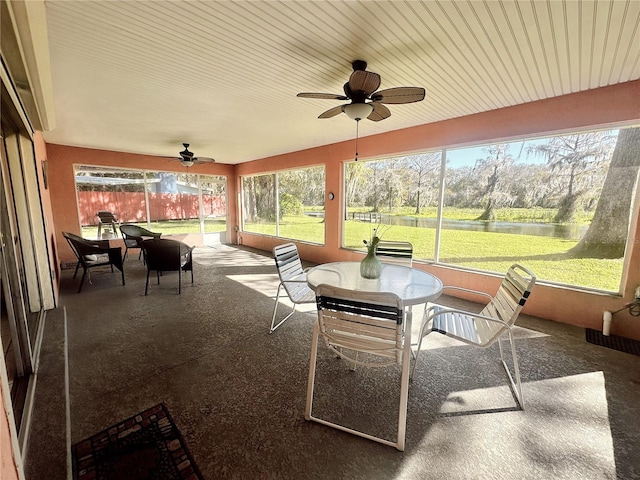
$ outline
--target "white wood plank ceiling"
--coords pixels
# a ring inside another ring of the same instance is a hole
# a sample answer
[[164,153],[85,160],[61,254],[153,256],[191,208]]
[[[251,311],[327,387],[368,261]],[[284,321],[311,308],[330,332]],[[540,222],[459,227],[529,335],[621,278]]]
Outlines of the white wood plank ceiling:
[[44,135],[52,143],[166,156],[176,154],[187,141],[196,155],[214,157],[218,162],[234,164],[285,152],[351,139],[355,136],[355,123],[342,114],[327,120],[316,117],[341,101],[296,98],[298,92],[340,93],[351,72],[351,61],[361,58],[382,77],[381,89],[399,86],[422,86],[428,91],[423,103],[389,106],[393,116],[380,122],[361,121],[360,134],[365,136],[628,81],[640,79],[640,0],[563,1],[559,0],[408,1],[73,1],[51,0],[46,5],[57,127]]

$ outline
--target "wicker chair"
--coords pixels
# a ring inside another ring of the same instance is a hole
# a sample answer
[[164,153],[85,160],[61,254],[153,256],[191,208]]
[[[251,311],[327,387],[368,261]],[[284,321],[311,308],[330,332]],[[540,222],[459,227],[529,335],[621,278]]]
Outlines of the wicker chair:
[[181,294],[182,278],[182,271],[191,271],[191,283],[194,283],[192,251],[195,248],[175,240],[155,238],[143,241],[141,246],[143,250],[147,271],[145,290],[145,295],[148,295],[149,277],[152,270],[156,271],[157,279],[157,283],[160,284],[160,276],[163,272],[174,271],[178,271],[178,293]]
[[122,284],[125,285],[125,279],[123,266],[122,247],[110,247],[108,240],[88,240],[74,234],[67,232],[62,232],[64,236],[77,258],[77,262],[73,278],[75,278],[81,265],[83,269],[83,274],[77,292],[80,293],[86,276],[89,269],[109,265],[113,273],[114,266],[120,270],[122,275]]
[[131,224],[124,224],[120,226],[121,233],[126,248],[123,260],[126,260],[128,250],[134,248],[140,249],[139,258],[140,260],[142,253],[142,242],[147,239],[160,238],[163,233],[156,233],[139,226]]

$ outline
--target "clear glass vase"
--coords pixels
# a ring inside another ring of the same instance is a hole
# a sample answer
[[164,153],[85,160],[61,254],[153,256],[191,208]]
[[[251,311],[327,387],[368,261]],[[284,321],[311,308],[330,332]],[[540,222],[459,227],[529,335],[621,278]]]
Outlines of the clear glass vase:
[[360,264],[360,273],[363,278],[371,279],[375,279],[379,278],[381,273],[382,265],[380,261],[375,254],[375,250],[370,250]]

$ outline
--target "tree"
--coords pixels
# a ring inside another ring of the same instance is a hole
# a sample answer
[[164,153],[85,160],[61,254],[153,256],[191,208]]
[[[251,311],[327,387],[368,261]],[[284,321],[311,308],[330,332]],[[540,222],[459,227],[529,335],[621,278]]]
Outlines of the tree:
[[[345,189],[346,205],[351,206],[362,205],[362,195],[363,185],[366,181],[367,177],[367,166],[366,162],[351,162],[346,165],[345,172]],[[347,214],[346,207],[345,209],[345,215]]]
[[368,186],[365,204],[371,206],[371,212],[380,212],[381,200],[385,199],[381,197],[386,194],[388,189],[387,175],[390,169],[393,160],[381,161],[377,161],[367,162],[366,164],[369,171],[367,184]]
[[495,220],[495,209],[500,207],[502,203],[500,199],[503,195],[501,193],[503,189],[499,188],[501,184],[502,176],[503,171],[513,164],[513,158],[509,153],[509,144],[494,144],[485,149],[489,155],[484,159],[477,160],[474,169],[475,175],[487,175],[487,183],[482,193],[487,202],[483,213],[476,220]]
[[415,214],[418,215],[421,213],[421,208],[424,200],[421,198],[425,188],[428,184],[430,179],[439,171],[441,159],[441,152],[435,152],[409,156],[405,158],[407,166],[413,173],[411,178],[416,196],[416,207]]
[[570,252],[574,256],[597,258],[619,258],[623,256],[625,249],[640,165],[640,127],[620,130],[610,164],[592,222],[582,239]]
[[593,185],[592,181],[599,169],[603,169],[606,162],[610,157],[616,137],[609,132],[590,132],[575,135],[552,137],[547,144],[533,146],[530,151],[536,154],[544,155],[551,170],[551,174],[564,178],[565,194],[559,201],[558,210],[553,222],[560,223],[565,223],[573,221],[580,204],[580,200]]

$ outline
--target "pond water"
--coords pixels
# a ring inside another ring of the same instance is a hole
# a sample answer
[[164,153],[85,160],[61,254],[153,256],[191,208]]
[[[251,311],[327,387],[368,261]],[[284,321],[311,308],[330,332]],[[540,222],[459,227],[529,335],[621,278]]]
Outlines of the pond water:
[[[588,227],[576,225],[564,225],[533,223],[500,222],[480,221],[460,221],[443,219],[442,226],[443,229],[491,232],[552,237],[573,240],[579,240],[585,233]],[[436,228],[437,224],[436,219],[430,218],[402,217],[387,215],[382,214],[381,217],[381,223],[385,224],[416,227],[423,228]]]
[[[562,225],[537,223],[500,222],[478,221],[460,221],[443,219],[442,225],[443,229],[491,232],[551,237],[579,241],[586,232],[589,226],[571,225]],[[376,223],[424,228],[436,228],[438,222],[433,218],[420,218],[409,216],[396,216],[385,214],[360,214],[353,216],[357,219]],[[313,212],[313,216],[324,216],[324,212]]]

